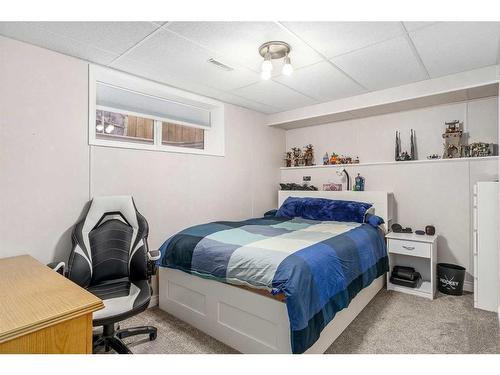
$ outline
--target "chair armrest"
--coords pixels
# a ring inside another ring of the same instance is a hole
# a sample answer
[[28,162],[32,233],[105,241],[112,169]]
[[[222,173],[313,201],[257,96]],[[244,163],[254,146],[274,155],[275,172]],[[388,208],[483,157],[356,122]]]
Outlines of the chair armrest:
[[148,260],[151,261],[156,261],[161,258],[161,254],[159,250],[151,250],[147,252]]
[[147,254],[148,260],[147,264],[148,274],[148,278],[151,279],[151,276],[156,275],[157,269],[157,261],[161,258],[161,254],[159,250],[149,250],[148,248]]
[[66,268],[65,262],[52,262],[47,264],[48,267],[64,276],[65,274],[65,266]]

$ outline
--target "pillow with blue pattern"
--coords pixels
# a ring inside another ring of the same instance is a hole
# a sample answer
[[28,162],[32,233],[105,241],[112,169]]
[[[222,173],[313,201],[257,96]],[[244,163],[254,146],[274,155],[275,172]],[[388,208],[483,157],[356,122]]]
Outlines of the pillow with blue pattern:
[[380,217],[376,215],[368,213],[366,213],[365,222],[376,228],[380,225],[385,223],[383,219],[383,218]]
[[303,202],[305,198],[288,197],[283,203],[274,216],[279,217],[292,218],[297,217],[301,217],[303,210]]
[[367,210],[372,206],[372,204],[361,202],[337,200],[333,200],[321,198],[306,198],[288,197],[279,209],[275,216],[292,218],[295,217],[301,217],[306,219],[322,221],[330,221],[351,222],[364,223]]

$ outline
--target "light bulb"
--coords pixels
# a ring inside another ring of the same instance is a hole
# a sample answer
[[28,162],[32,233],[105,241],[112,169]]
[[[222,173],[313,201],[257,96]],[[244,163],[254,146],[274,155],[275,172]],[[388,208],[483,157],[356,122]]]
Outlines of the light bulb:
[[115,126],[114,128],[114,125],[110,124],[105,128],[105,132],[109,134],[110,133],[114,130]]
[[267,80],[271,78],[271,71],[262,71],[261,73],[261,77],[263,80]]
[[101,123],[96,125],[96,130],[100,132],[102,132],[104,129],[104,125]]
[[271,60],[271,55],[268,51],[264,56],[264,60],[262,64],[262,72],[271,72],[273,68],[273,66]]
[[270,72],[272,70],[273,66],[271,61],[269,60],[264,60],[262,64],[262,72]]
[[290,58],[287,55],[284,60],[284,64],[282,70],[282,74],[289,76],[293,73],[293,67],[291,64]]

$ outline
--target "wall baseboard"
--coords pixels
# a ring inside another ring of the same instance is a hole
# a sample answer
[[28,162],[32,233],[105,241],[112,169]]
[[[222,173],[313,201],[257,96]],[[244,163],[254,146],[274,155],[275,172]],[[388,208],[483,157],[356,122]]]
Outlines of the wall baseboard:
[[151,308],[157,306],[159,303],[159,295],[158,294],[151,296],[150,302],[148,306],[148,308]]
[[464,281],[464,283],[463,290],[469,292],[473,293],[474,291],[474,285],[473,281]]

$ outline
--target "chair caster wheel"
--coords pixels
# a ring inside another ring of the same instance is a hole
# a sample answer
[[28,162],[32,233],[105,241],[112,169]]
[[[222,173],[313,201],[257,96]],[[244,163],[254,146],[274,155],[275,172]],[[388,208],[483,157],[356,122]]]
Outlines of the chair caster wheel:
[[149,334],[149,340],[152,341],[156,339],[157,337],[157,332],[153,332]]

